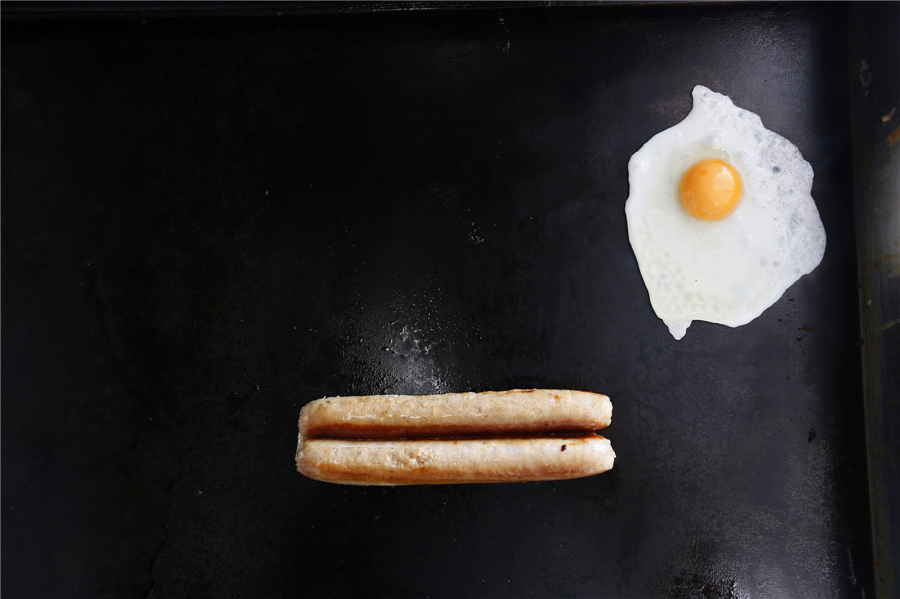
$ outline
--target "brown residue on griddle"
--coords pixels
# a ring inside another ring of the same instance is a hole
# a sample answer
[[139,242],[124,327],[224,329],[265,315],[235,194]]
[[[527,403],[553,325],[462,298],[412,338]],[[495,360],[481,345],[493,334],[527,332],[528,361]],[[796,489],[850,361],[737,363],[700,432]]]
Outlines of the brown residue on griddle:
[[872,79],[872,75],[869,69],[869,65],[865,60],[861,60],[861,65],[859,71],[859,79],[862,87],[864,88],[868,87],[871,83]]
[[891,109],[889,113],[881,117],[882,122],[885,123],[889,121],[894,115],[896,111],[896,107]]
[[[506,34],[507,38],[509,37],[510,33],[508,29],[505,24],[505,20],[502,14],[502,11],[498,10],[496,14],[497,16],[497,23],[504,33]],[[502,47],[502,52],[509,52],[510,48],[510,41],[509,38]]]
[[900,324],[900,319],[896,319],[884,323],[875,327],[874,332],[881,332],[888,329]]
[[889,134],[888,139],[889,145],[891,146],[900,141],[900,127],[898,127]]
[[817,435],[817,433],[815,429],[813,428],[812,430],[811,428],[808,437],[808,442],[811,443],[816,439]]
[[813,327],[809,327],[809,326],[805,324],[803,327],[799,328],[797,329],[799,330],[810,331],[814,331],[817,330]]

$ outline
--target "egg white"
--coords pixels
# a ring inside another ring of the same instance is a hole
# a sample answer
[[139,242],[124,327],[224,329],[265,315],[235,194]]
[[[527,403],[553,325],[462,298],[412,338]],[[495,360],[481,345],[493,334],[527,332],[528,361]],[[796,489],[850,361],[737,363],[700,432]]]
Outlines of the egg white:
[[[676,339],[681,339],[694,319],[737,327],[752,321],[782,296],[787,288],[822,262],[827,237],[811,192],[814,171],[794,144],[764,127],[758,115],[735,106],[729,98],[698,85],[693,89],[693,109],[682,122],[652,137],[628,162],[630,193],[625,206],[629,238],[654,310]],[[691,216],[681,204],[678,187],[687,168],[704,159],[721,159],[736,167],[743,181],[743,197],[734,212],[720,221],[702,221]]]

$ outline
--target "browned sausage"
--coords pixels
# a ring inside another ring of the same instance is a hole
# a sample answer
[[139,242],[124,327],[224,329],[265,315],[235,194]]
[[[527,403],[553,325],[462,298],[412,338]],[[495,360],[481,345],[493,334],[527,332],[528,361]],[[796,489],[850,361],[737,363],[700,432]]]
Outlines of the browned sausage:
[[591,434],[579,437],[549,437],[527,438],[379,440],[371,441],[351,440],[307,439],[301,442],[297,455],[297,469],[307,477],[326,482],[359,485],[389,485],[518,482],[571,479],[594,475],[612,468],[615,455],[608,440],[600,436]]
[[499,392],[459,393],[425,396],[386,395],[325,398],[311,402],[302,409],[300,419],[300,435],[305,438],[385,439],[389,438],[528,435],[589,432],[604,428],[610,424],[612,408],[609,398],[604,395],[579,391],[534,389]]
[[360,485],[446,484],[485,482],[516,482],[569,479],[594,475],[612,468],[615,456],[609,441],[593,432],[610,424],[612,407],[608,397],[598,394],[564,390],[518,390],[503,392],[467,393],[426,396],[366,396],[326,398],[312,402],[302,409],[296,462],[298,470],[308,477],[327,482]]

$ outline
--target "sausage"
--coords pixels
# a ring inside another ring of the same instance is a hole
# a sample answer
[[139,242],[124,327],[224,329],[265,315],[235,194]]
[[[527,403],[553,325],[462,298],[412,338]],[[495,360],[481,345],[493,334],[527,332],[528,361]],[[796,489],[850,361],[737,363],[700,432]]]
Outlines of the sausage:
[[376,440],[306,439],[301,442],[297,454],[297,469],[306,476],[320,481],[353,485],[398,485],[541,481],[571,479],[594,475],[611,469],[615,457],[609,441],[601,436],[591,434],[578,437],[546,437],[524,438]]
[[459,393],[425,396],[387,395],[325,398],[311,402],[300,411],[300,435],[305,438],[372,439],[438,437],[527,435],[590,432],[604,428],[610,424],[612,405],[607,395],[567,390],[541,390],[533,389],[499,392]]
[[320,481],[356,485],[394,485],[559,480],[590,476],[612,469],[615,455],[608,440],[594,433],[610,424],[612,404],[606,395],[566,390],[515,390],[503,392],[465,393],[424,396],[387,395],[325,398],[311,402],[301,410],[296,461],[298,472]]

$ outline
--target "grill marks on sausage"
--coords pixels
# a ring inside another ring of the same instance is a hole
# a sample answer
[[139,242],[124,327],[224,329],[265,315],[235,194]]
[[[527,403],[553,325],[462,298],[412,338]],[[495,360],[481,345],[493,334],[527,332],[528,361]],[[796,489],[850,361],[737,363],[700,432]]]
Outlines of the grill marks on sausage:
[[588,423],[573,421],[562,421],[526,426],[465,426],[432,424],[418,425],[382,425],[343,423],[331,423],[324,425],[313,424],[307,427],[303,438],[316,439],[365,439],[369,440],[459,438],[469,439],[488,438],[509,438],[579,436],[589,435],[603,428],[595,423]]

